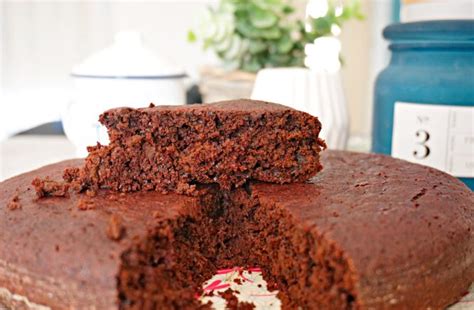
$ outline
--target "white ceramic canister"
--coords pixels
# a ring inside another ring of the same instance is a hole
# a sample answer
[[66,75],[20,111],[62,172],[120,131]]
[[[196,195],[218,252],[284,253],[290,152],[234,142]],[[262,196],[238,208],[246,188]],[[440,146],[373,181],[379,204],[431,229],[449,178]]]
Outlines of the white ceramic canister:
[[82,157],[87,154],[86,147],[97,143],[108,144],[108,138],[106,130],[98,121],[99,115],[110,108],[127,106],[135,108],[148,106],[151,102],[157,105],[176,105],[185,104],[184,71],[145,47],[140,34],[135,32],[121,32],[116,35],[113,45],[92,55],[73,68],[72,75],[74,82],[74,96],[64,113],[62,119],[65,132],[68,138],[76,147],[77,155]]

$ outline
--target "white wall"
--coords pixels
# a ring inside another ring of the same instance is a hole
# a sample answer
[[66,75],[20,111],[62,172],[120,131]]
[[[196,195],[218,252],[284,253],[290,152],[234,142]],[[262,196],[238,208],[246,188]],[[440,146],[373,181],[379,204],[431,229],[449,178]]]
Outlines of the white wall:
[[91,53],[105,47],[111,43],[115,32],[129,29],[141,31],[150,47],[185,67],[189,71],[194,71],[199,64],[210,61],[210,56],[202,53],[198,44],[189,44],[186,40],[187,31],[193,26],[197,18],[210,1],[170,1],[127,1],[123,2],[97,1],[2,1],[3,11],[1,18],[4,36],[1,42],[4,62],[1,73],[4,80],[2,85],[6,91],[15,91],[33,87],[64,87],[72,65],[79,62]]
[[392,4],[391,0],[361,0],[363,13],[366,17],[364,21],[350,21],[345,25],[341,34],[342,52],[345,64],[342,68],[342,74],[347,104],[349,109],[351,125],[351,136],[356,136],[363,139],[367,139],[370,134],[371,128],[373,97],[373,87],[377,74],[388,64],[389,56],[389,52],[387,48],[387,43],[382,36],[382,30],[390,21],[392,9]]

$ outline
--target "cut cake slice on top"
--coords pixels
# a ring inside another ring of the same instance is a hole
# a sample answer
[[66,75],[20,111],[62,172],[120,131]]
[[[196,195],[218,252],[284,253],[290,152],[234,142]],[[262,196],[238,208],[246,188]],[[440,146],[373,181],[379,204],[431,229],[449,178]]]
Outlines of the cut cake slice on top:
[[89,148],[89,153],[84,168],[67,174],[82,189],[93,189],[104,188],[124,192],[145,190],[172,191],[188,194],[195,193],[196,184],[218,183],[221,188],[226,190],[241,186],[250,179],[281,184],[285,183],[305,181],[322,169],[319,159],[319,153],[326,146],[319,136],[321,124],[317,118],[282,105],[259,101],[241,99],[200,105],[176,106],[152,106],[138,109],[126,108],[118,108],[107,111],[100,116],[100,122],[107,127],[110,139],[109,145],[99,145]]

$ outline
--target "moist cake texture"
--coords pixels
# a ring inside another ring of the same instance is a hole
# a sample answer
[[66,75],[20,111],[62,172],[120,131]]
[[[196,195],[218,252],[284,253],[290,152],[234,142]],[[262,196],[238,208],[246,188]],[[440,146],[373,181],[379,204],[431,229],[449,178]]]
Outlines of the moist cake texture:
[[[210,305],[200,305],[195,296],[202,284],[218,269],[239,266],[260,266],[266,280],[274,284],[285,309],[427,309],[442,309],[462,296],[474,280],[474,194],[455,178],[436,170],[383,156],[331,151],[325,151],[321,159],[325,169],[306,183],[280,185],[254,182],[232,191],[223,191],[213,184],[204,188],[202,194],[194,197],[153,191],[124,194],[100,189],[94,197],[74,192],[67,197],[47,196],[38,200],[30,183],[33,178],[60,180],[64,168],[83,166],[83,160],[69,161],[45,167],[0,183],[0,301],[11,306],[22,307],[34,304],[58,309],[71,308],[126,309],[208,309]],[[7,208],[13,196],[22,208]]]
[[145,190],[169,191],[190,194],[195,192],[196,184],[217,184],[223,189],[228,190],[242,185],[250,179],[276,183],[304,182],[322,169],[319,160],[319,153],[325,146],[323,141],[318,138],[321,127],[319,120],[311,115],[280,105],[266,102],[242,99],[201,105],[179,106],[161,106],[137,109],[127,108],[118,108],[107,111],[100,116],[100,122],[108,128],[110,144],[90,147],[84,168],[68,173],[66,179],[73,180],[81,190],[102,188],[125,192]]

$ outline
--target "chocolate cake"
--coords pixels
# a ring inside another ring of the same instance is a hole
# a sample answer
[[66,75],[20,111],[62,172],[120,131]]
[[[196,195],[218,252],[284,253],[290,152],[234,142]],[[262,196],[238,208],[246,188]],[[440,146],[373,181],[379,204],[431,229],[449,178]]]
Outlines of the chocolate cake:
[[110,139],[109,146],[99,145],[89,148],[89,154],[82,169],[68,172],[66,179],[75,181],[80,190],[104,188],[124,192],[144,190],[172,191],[190,194],[194,192],[197,184],[206,184],[215,183],[225,190],[240,186],[250,179],[276,183],[302,182],[314,175],[322,168],[319,162],[319,152],[326,145],[318,136],[322,126],[317,118],[310,115],[281,105],[259,101],[242,99],[201,105],[175,106],[161,106],[137,109],[123,108],[109,110],[100,116],[100,122],[107,127]]
[[[0,301],[10,306],[32,308],[43,306],[52,308],[141,309],[187,309],[210,308],[199,303],[195,296],[201,286],[217,269],[238,266],[260,266],[265,278],[276,286],[284,309],[377,309],[381,308],[414,309],[440,309],[454,302],[464,294],[474,279],[474,194],[455,178],[436,170],[383,156],[331,151],[325,151],[321,160],[326,169],[306,183],[281,185],[253,182],[232,191],[223,191],[212,185],[203,188],[200,196],[164,194],[155,191],[122,193],[100,190],[94,196],[73,192],[64,197],[53,196],[37,197],[31,183],[34,178],[60,180],[66,167],[79,167],[84,163],[80,160],[62,162],[0,182]],[[7,207],[14,200],[16,208]]]

